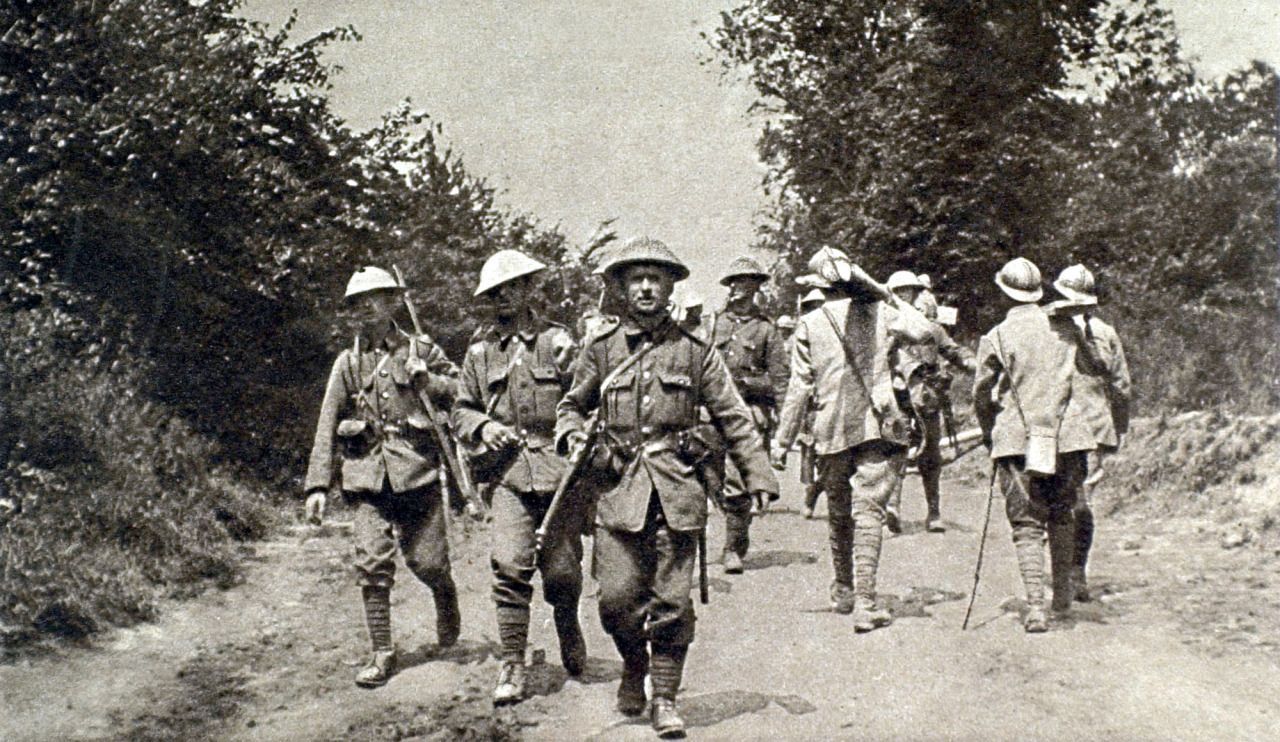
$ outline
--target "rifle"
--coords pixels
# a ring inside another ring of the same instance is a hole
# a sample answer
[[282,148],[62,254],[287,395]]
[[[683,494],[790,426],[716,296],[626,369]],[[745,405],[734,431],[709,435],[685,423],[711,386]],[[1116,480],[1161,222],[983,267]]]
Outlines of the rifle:
[[586,424],[586,438],[569,459],[567,469],[562,476],[545,514],[535,533],[535,562],[543,550],[549,529],[562,506],[563,499],[570,487],[582,473],[598,440],[600,425],[594,412]]
[[[440,421],[440,413],[427,392],[419,392],[419,398],[423,405],[440,449],[451,479],[457,485],[463,496],[471,505],[477,514],[483,514],[488,511],[483,502],[477,495],[469,475],[458,459],[456,451],[451,444],[451,440]],[[398,266],[393,265],[393,272],[402,289],[402,298],[414,328],[414,335],[411,339],[411,353],[417,355],[417,340],[423,333],[416,310],[408,295],[408,291],[403,275]]]
[[706,534],[705,525],[698,533],[698,542],[697,546],[698,550],[699,570],[699,600],[701,604],[705,605],[709,604]]

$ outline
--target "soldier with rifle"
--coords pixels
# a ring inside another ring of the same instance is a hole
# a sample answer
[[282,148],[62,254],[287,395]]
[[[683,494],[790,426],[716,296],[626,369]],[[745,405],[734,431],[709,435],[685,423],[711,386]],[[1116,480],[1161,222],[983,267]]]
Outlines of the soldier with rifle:
[[590,452],[591,472],[601,490],[595,520],[595,572],[600,585],[599,609],[603,627],[612,638],[625,664],[618,694],[618,710],[637,716],[646,710],[645,675],[652,678],[651,724],[661,738],[684,736],[684,725],[675,704],[687,653],[694,636],[694,608],[690,597],[698,535],[707,521],[706,493],[695,472],[700,455],[687,431],[700,424],[699,410],[705,406],[715,431],[722,436],[749,493],[772,497],[779,491],[758,432],[719,352],[698,336],[678,326],[670,316],[668,302],[674,283],[689,276],[688,268],[660,241],[639,237],[614,252],[603,271],[625,299],[625,315],[585,343],[576,363],[573,385],[559,404],[556,437],[562,452],[580,455],[588,441],[589,419],[594,412],[600,423],[598,442]]
[[[890,354],[896,392],[899,396],[901,406],[910,411],[914,423],[911,448],[922,481],[927,507],[926,532],[944,532],[940,512],[940,482],[942,466],[941,442],[944,423],[949,437],[954,441],[955,433],[950,394],[952,377],[941,362],[971,372],[975,369],[972,354],[954,342],[940,325],[932,323],[931,332],[923,342],[914,343],[894,342]],[[885,285],[902,301],[916,307],[923,285],[911,271],[900,270],[892,274]],[[900,487],[889,507],[887,521],[890,531],[899,532]]]
[[[725,309],[710,322],[710,340],[724,358],[740,394],[749,407],[756,427],[765,441],[769,440],[776,417],[776,407],[787,389],[788,359],[783,339],[774,323],[764,315],[755,302],[760,289],[770,276],[758,262],[748,257],[739,257],[732,262],[719,282],[730,289]],[[726,574],[742,574],[743,560],[749,548],[749,532],[754,508],[762,511],[766,504],[753,502],[745,488],[741,475],[733,466],[726,466],[722,504],[725,520],[725,537],[722,563]]]
[[447,405],[455,393],[457,369],[428,336],[407,329],[399,311],[404,289],[403,283],[381,268],[367,267],[355,271],[346,288],[347,315],[356,325],[353,347],[340,352],[332,367],[318,421],[304,486],[308,519],[318,524],[323,518],[327,493],[341,494],[354,508],[355,565],[373,652],[369,663],[358,672],[354,682],[363,687],[383,686],[394,672],[396,657],[391,638],[390,601],[397,546],[409,570],[434,593],[437,637],[440,646],[453,646],[461,630],[456,590],[451,573],[439,469],[447,444],[440,438],[443,421],[433,417],[438,405]]
[[491,502],[493,591],[501,652],[500,674],[492,697],[496,706],[520,702],[525,694],[525,657],[535,570],[541,573],[544,597],[553,607],[562,663],[570,676],[582,675],[587,651],[577,615],[582,583],[581,503],[575,503],[558,516],[552,536],[539,553],[535,548],[535,532],[545,519],[554,493],[565,472],[565,461],[554,452],[555,409],[571,380],[571,367],[577,347],[567,328],[538,317],[533,308],[534,276],[547,266],[515,250],[501,250],[483,264],[475,296],[489,305],[494,320],[466,350],[452,419],[462,446],[477,449],[475,479],[494,483]]

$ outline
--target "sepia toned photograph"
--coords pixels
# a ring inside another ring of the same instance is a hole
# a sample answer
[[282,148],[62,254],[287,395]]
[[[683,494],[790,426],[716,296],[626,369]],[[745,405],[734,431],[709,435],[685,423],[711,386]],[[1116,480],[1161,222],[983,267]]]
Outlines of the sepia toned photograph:
[[525,740],[1252,741],[1280,740],[1280,0],[2,0],[0,33],[0,741]]

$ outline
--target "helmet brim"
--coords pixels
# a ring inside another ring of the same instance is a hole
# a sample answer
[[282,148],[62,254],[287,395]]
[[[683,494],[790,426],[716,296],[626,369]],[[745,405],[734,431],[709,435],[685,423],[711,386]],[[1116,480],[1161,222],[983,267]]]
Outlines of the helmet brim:
[[1097,296],[1079,291],[1067,286],[1060,281],[1055,281],[1053,284],[1054,289],[1065,298],[1074,306],[1093,306],[1098,303]]
[[996,274],[995,279],[996,285],[1008,296],[1016,301],[1024,303],[1032,303],[1040,301],[1043,296],[1043,287],[1038,287],[1033,290],[1024,290],[1009,286],[1002,279],[1001,274]]
[[751,271],[744,271],[727,274],[722,277],[719,282],[721,286],[728,286],[734,279],[745,278],[759,279],[762,283],[770,280],[771,276],[767,273]]

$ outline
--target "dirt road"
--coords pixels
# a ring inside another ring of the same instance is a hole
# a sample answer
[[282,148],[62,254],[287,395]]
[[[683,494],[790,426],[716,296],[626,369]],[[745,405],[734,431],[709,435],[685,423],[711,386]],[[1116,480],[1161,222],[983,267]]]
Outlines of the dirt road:
[[[830,612],[826,595],[830,574],[825,521],[800,518],[794,475],[785,475],[783,509],[756,523],[746,575],[727,579],[712,565],[712,604],[701,608],[681,702],[693,739],[1147,739],[1280,740],[1280,620],[1275,609],[1280,559],[1258,560],[1223,551],[1187,524],[1102,520],[1092,583],[1102,597],[1044,635],[1026,636],[1018,620],[1020,590],[1001,501],[996,502],[987,559],[971,631],[959,631],[981,523],[985,479],[972,455],[964,467],[948,471],[944,493],[946,534],[925,534],[918,479],[909,480],[904,498],[907,532],[885,543],[880,586],[898,620],[888,629],[855,636],[849,618]],[[365,651],[358,596],[344,563],[349,545],[338,522],[319,531],[303,527],[255,548],[245,584],[172,607],[159,623],[114,633],[89,648],[69,648],[0,668],[0,739],[653,739],[646,724],[622,719],[611,709],[620,665],[598,622],[592,597],[581,608],[592,660],[583,680],[567,680],[558,663],[550,610],[538,604],[530,640],[549,660],[532,671],[534,698],[495,714],[487,697],[498,668],[482,526],[455,542],[455,573],[462,588],[463,640],[449,651],[436,648],[428,592],[409,578],[397,590],[393,616],[404,669],[381,691],[359,691],[350,680]],[[721,532],[712,528],[713,555]]]

